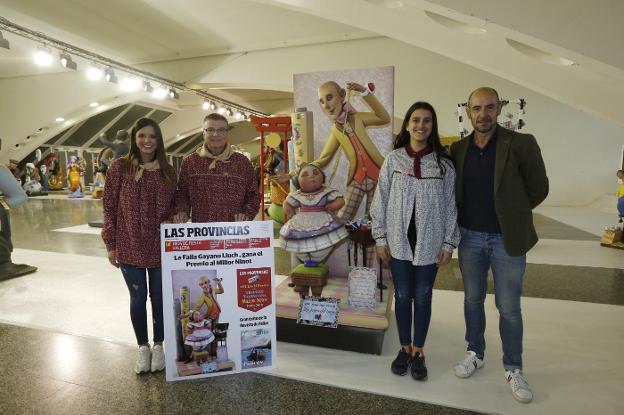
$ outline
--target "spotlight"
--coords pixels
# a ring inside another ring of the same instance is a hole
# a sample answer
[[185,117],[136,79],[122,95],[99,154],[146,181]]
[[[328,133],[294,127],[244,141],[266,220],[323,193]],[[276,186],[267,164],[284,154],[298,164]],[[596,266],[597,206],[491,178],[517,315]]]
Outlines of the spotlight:
[[55,120],[55,122],[60,123],[61,123],[66,120],[62,117],[57,117]]
[[153,87],[152,87],[150,82],[148,81],[143,81],[143,91],[148,93],[152,93],[153,91]]
[[102,79],[103,75],[103,73],[102,69],[94,64],[88,69],[87,74],[88,79],[89,79],[94,81]]
[[212,109],[213,111],[217,109],[217,106],[215,102],[213,101],[211,101],[209,106],[211,111]]
[[225,115],[226,109],[225,107],[224,107],[219,107],[217,111],[218,113],[223,115],[224,113]]
[[168,92],[165,88],[161,87],[158,87],[154,89],[151,96],[157,99],[162,99],[166,97]]
[[202,105],[202,109],[204,110],[206,110],[210,109],[210,104],[208,100],[204,100],[203,104]]
[[89,107],[94,108],[98,106],[100,104],[97,102],[93,102],[89,104]]
[[14,149],[17,150],[21,148],[21,144],[17,143],[19,144],[15,144],[14,146]]
[[244,114],[242,111],[238,111],[236,114],[236,118],[239,119],[243,119],[245,115]]
[[114,72],[114,70],[110,67],[109,67],[105,69],[104,73],[104,77],[106,81],[113,83],[117,83],[118,79]]
[[8,40],[4,38],[1,32],[0,33],[0,47],[7,49],[10,49],[10,45]]
[[174,88],[170,88],[168,94],[171,99],[179,99],[179,95],[177,91]]
[[68,69],[73,70],[77,70],[77,64],[76,62],[72,60],[71,56],[65,52],[61,52],[59,56],[60,56],[60,61],[62,65],[63,66]]
[[121,80],[120,88],[124,91],[132,92],[140,89],[140,82],[136,79],[127,77]]
[[226,111],[226,116],[231,117],[233,114],[233,112],[231,108],[227,108]]
[[49,66],[52,64],[53,58],[50,49],[44,46],[40,46],[35,53],[34,58],[35,62],[39,65],[44,66]]

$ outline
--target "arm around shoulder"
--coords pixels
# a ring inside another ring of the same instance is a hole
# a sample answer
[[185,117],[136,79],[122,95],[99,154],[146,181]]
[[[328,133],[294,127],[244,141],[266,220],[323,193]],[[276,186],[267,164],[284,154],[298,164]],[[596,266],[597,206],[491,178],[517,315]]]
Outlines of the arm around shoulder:
[[116,251],[116,238],[117,218],[122,177],[121,166],[121,160],[115,160],[110,166],[107,172],[103,202],[103,206],[104,222],[101,234],[107,249],[108,253]]
[[258,213],[260,208],[260,192],[257,183],[253,166],[249,160],[245,158],[246,181],[246,185],[244,201],[244,205],[241,213],[247,214],[247,220],[253,220]]

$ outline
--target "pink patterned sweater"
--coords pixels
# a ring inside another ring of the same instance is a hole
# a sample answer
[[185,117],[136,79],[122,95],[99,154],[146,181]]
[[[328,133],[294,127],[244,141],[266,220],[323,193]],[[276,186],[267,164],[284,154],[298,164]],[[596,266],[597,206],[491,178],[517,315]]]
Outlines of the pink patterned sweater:
[[165,221],[170,220],[173,214],[175,190],[175,172],[171,169],[173,183],[169,185],[164,184],[160,171],[144,171],[142,177],[138,182],[126,172],[122,171],[121,160],[115,160],[110,166],[107,172],[103,201],[104,217],[104,226],[102,230],[102,237],[108,251],[116,250],[118,262],[138,267],[153,268],[161,266],[160,247],[160,224]]
[[217,161],[215,168],[210,171],[211,158],[203,158],[194,153],[186,157],[182,163],[176,196],[176,212],[190,212],[191,222],[206,222],[233,221],[235,213],[245,213],[251,221],[258,212],[260,203],[260,196],[254,170],[250,161],[242,154],[234,152],[227,162]]

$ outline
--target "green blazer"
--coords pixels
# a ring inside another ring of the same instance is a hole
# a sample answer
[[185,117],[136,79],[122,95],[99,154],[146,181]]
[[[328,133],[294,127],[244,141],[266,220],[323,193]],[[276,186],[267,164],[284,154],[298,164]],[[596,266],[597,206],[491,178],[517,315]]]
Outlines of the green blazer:
[[[505,249],[510,256],[518,256],[523,255],[536,244],[538,239],[533,222],[532,210],[540,204],[548,195],[549,184],[541,151],[533,135],[517,133],[497,125],[496,136],[496,149],[494,193],[496,215],[501,228]],[[465,157],[470,143],[473,139],[473,133],[461,140],[452,144],[450,151],[456,167],[456,198],[458,209],[462,210],[463,196],[463,174]]]

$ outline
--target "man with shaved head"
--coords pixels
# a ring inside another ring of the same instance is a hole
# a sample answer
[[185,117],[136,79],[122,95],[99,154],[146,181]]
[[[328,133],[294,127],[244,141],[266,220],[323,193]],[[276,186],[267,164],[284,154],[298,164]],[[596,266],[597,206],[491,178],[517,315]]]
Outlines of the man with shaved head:
[[506,129],[496,123],[502,107],[498,93],[491,87],[480,87],[470,94],[466,111],[475,131],[450,147],[456,167],[456,196],[461,237],[458,253],[465,293],[464,310],[466,328],[467,354],[455,367],[455,374],[461,378],[469,377],[484,364],[486,318],[484,309],[488,270],[493,270],[495,301],[500,316],[499,329],[502,342],[505,377],[516,400],[527,403],[532,400],[533,394],[522,372],[523,325],[520,302],[526,265],[526,254],[538,241],[533,222],[532,210],[546,198],[549,188],[544,163],[535,137]]

